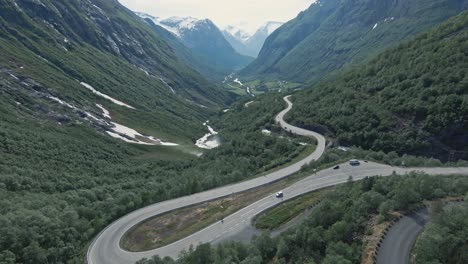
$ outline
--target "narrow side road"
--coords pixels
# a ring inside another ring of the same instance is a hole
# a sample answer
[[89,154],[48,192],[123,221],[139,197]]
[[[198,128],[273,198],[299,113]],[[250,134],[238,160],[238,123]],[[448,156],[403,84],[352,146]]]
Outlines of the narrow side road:
[[390,230],[384,240],[378,252],[377,259],[377,264],[405,264],[409,262],[409,256],[412,248],[417,237],[424,227],[428,222],[430,218],[430,209],[426,207],[418,211],[405,216],[398,221]]

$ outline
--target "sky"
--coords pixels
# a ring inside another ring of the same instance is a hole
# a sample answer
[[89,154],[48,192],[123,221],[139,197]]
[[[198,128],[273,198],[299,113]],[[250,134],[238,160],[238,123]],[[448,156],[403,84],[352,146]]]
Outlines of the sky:
[[173,16],[185,17],[190,16],[202,19],[207,18],[211,19],[218,27],[223,28],[229,25],[237,26],[251,33],[263,25],[266,21],[273,21],[286,22],[296,17],[302,11],[308,8],[315,0],[119,0],[119,2],[134,11],[143,12],[158,17],[165,18]]

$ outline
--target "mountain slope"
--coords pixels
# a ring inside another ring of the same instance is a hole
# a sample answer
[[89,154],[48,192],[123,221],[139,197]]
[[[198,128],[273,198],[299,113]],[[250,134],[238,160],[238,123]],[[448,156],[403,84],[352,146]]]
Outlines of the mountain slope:
[[210,60],[201,55],[198,55],[182,43],[181,39],[177,35],[163,27],[159,24],[154,23],[157,19],[149,15],[138,13],[155,33],[166,41],[171,47],[177,55],[183,62],[199,72],[204,76],[209,79],[213,81],[218,81],[223,79],[227,74],[232,72],[227,70],[221,69],[210,63]]
[[[201,64],[209,64],[212,68],[216,68],[218,72],[222,72],[224,76],[234,71],[242,68],[254,59],[240,54],[239,55],[226,40],[221,32],[211,20],[207,19],[198,19],[190,17],[183,18],[179,17],[173,17],[166,19],[161,19],[142,13],[136,13],[143,18],[152,20],[154,24],[162,27],[173,34],[180,39],[182,43],[192,51]],[[203,72],[207,72],[206,67],[199,70]]]
[[284,23],[280,22],[276,22],[270,21],[263,26],[258,29],[253,35],[249,35],[249,34],[232,26],[227,27],[223,32],[223,34],[228,42],[232,45],[235,50],[240,53],[246,55],[256,58],[258,55],[266,39],[270,35]]
[[342,74],[337,74],[334,81],[325,82],[311,89],[300,92],[294,96],[295,106],[289,118],[297,125],[325,130],[324,127],[336,136],[341,144],[361,146],[369,149],[436,156],[445,160],[467,157],[468,145],[468,51],[468,11],[465,12],[434,29],[383,53],[366,65],[361,66]]
[[410,0],[406,1],[390,0],[377,1],[359,0],[321,0],[311,5],[309,9],[303,12],[295,19],[287,23],[272,34],[267,40],[258,58],[240,73],[246,77],[253,78],[281,79],[300,82],[307,82],[319,80],[328,73],[351,64],[356,64],[411,36],[428,29],[467,8],[467,0]]
[[255,52],[253,57],[258,57],[259,53],[263,46],[267,38],[276,30],[284,24],[284,23],[280,22],[276,22],[270,21],[265,24],[265,25],[258,29],[254,35],[246,41],[246,45],[253,51]]
[[[159,137],[170,137],[179,136],[188,143],[194,136],[192,132],[199,133],[204,130],[200,123],[208,114],[228,99],[224,93],[218,90],[198,73],[180,61],[169,45],[147,27],[138,17],[115,1],[87,0],[64,1],[21,1],[1,0],[0,21],[0,66],[3,72],[17,76],[12,81],[22,87],[11,94],[11,98],[19,94],[27,97],[31,104],[26,107],[30,110],[37,103],[46,113],[56,102],[46,99],[52,96],[88,112],[101,113],[101,109],[96,107],[96,103],[103,104],[111,113],[115,120],[139,129],[143,132]],[[133,109],[119,106],[94,93],[91,88],[101,93],[132,106]],[[70,108],[61,111],[67,114],[74,109]]]
[[251,36],[250,34],[244,31],[233,26],[229,26],[223,30],[222,31],[223,34],[225,38],[236,51],[241,54],[248,56],[255,57],[253,52],[245,45],[245,43]]

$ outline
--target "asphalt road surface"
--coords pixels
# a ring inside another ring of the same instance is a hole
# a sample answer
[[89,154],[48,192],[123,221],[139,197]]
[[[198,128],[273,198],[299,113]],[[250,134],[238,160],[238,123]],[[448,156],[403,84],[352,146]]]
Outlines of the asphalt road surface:
[[[384,239],[380,248],[377,254],[377,264],[406,264],[411,262],[409,261],[411,252],[418,236],[422,232],[426,225],[431,219],[431,208],[425,208],[402,217],[396,224],[392,226]],[[445,209],[447,209],[456,206],[463,206],[463,203],[455,202],[451,202],[445,205]]]
[[163,202],[152,205],[133,212],[117,220],[100,233],[89,247],[87,255],[88,264],[131,264],[143,258],[148,258],[154,255],[177,257],[182,250],[187,249],[191,246],[209,242],[218,243],[236,235],[249,226],[255,215],[282,202],[282,200],[287,200],[318,189],[343,183],[351,176],[356,180],[362,179],[367,176],[390,176],[394,173],[403,175],[412,171],[421,171],[434,175],[442,175],[459,174],[468,175],[468,168],[399,168],[373,163],[363,163],[359,166],[351,166],[347,164],[342,164],[340,170],[327,169],[310,176],[283,190],[284,198],[279,200],[273,194],[258,201],[225,218],[223,223],[218,222],[198,232],[171,244],[154,250],[136,253],[126,251],[120,247],[120,240],[127,231],[144,220],[179,208],[218,198],[234,193],[240,192],[269,183],[288,176],[300,170],[303,165],[317,159],[323,155],[326,141],[323,136],[314,132],[292,126],[286,123],[283,119],[284,115],[292,108],[292,103],[285,97],[288,107],[279,114],[276,119],[282,127],[295,134],[315,137],[318,143],[316,151],[299,162],[270,174],[250,180],[200,193]]
[[421,210],[410,214],[400,219],[390,230],[384,240],[378,252],[377,259],[377,264],[402,264],[409,263],[409,256],[414,243],[418,235],[430,219],[430,208],[425,208]]
[[[282,127],[293,133],[316,138],[317,142],[316,150],[311,154],[302,160],[289,166],[261,177],[192,195],[171,200],[151,205],[133,212],[115,221],[105,229],[97,236],[88,249],[87,256],[87,262],[90,264],[122,264],[133,263],[142,258],[156,255],[177,257],[180,250],[188,248],[191,240],[179,241],[163,248],[146,252],[136,253],[128,252],[120,248],[120,241],[124,234],[134,226],[145,220],[172,210],[191,205],[219,198],[233,193],[237,193],[273,182],[286,177],[299,171],[302,166],[320,158],[323,154],[325,150],[326,140],[323,136],[317,133],[292,126],[286,123],[283,119],[284,115],[292,108],[292,104],[286,96],[284,99],[288,106],[287,108],[277,115],[276,120],[280,123]],[[199,242],[205,242],[205,240],[196,240],[195,245]]]

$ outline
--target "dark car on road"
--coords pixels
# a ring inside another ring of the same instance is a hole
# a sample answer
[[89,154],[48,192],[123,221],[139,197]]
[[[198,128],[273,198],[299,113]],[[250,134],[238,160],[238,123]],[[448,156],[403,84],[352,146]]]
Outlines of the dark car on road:
[[340,169],[340,166],[338,165],[336,166],[332,169],[336,170]]
[[283,198],[283,192],[281,191],[277,193],[276,192],[276,197],[279,198]]

